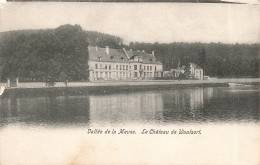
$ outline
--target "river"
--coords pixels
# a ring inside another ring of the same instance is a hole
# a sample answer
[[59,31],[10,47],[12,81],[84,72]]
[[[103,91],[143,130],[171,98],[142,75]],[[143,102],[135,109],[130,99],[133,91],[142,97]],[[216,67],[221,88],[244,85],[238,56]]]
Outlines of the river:
[[248,122],[259,122],[259,94],[257,85],[247,87],[201,87],[197,88],[193,87],[183,89],[161,90],[126,92],[103,94],[80,95],[76,96],[65,95],[59,96],[47,95],[30,97],[26,96],[20,96],[4,97],[0,98],[0,123],[1,127],[8,125],[17,124],[53,126],[88,126],[92,124],[99,124],[103,125],[110,124],[146,123],[151,124],[195,123]]

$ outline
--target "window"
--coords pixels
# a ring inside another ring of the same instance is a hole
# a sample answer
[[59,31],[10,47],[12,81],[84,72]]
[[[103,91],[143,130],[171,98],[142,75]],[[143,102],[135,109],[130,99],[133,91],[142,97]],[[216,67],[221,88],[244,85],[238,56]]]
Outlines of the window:
[[102,69],[102,64],[100,64],[100,69]]
[[134,70],[137,70],[137,65],[134,65]]
[[144,70],[146,70],[146,66],[144,66]]
[[150,66],[150,70],[152,70],[152,66]]
[[107,65],[105,65],[105,69],[107,69]]
[[157,69],[155,65],[155,67],[155,72]]
[[111,65],[109,65],[109,70],[111,70]]
[[128,70],[128,65],[126,65],[126,70]]
[[122,66],[120,64],[120,70],[122,70]]
[[97,79],[98,77],[98,72],[95,72],[96,76]]
[[156,71],[155,76],[156,77],[158,77],[158,73]]
[[97,57],[99,58],[99,61],[101,61],[101,57]]
[[137,77],[137,72],[134,72],[134,77]]
[[112,56],[109,58],[113,60],[111,61],[114,61],[114,56]]
[[140,69],[142,69],[142,65],[140,65]]
[[116,65],[116,70],[118,70],[118,65]]
[[95,64],[95,69],[99,68],[98,67],[98,64]]
[[123,70],[125,70],[125,65],[123,65]]

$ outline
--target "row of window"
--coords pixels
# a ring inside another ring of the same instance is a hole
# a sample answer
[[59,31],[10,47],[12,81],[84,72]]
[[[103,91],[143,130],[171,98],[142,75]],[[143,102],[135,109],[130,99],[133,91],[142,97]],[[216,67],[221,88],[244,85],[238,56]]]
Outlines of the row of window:
[[[152,71],[152,66],[143,66],[143,70],[148,70]],[[137,70],[137,65],[134,65],[134,70]],[[142,65],[140,65],[140,69],[142,69]],[[155,72],[157,69],[155,65],[155,67]]]
[[[112,73],[110,72],[95,72],[94,78],[99,78],[112,79]],[[130,76],[131,75],[127,73],[129,72],[117,72],[115,76],[117,76],[114,78],[120,79],[129,78]]]
[[198,73],[202,74],[202,71],[200,71],[196,70],[196,73]]
[[[112,68],[111,64],[107,65],[108,64],[104,64],[104,67],[103,68],[103,64],[98,64],[100,65],[96,64],[95,65],[95,69],[100,69],[111,70]],[[116,65],[116,70],[128,70],[128,65]]]
[[128,70],[128,65],[116,65],[116,70]]
[[[98,72],[96,71],[94,75],[94,78],[107,78],[112,79],[112,72]],[[131,73],[125,72],[116,72],[114,76],[114,78],[121,79],[125,78],[129,78],[131,77]],[[152,72],[142,72],[144,73],[140,76],[143,77],[153,77],[153,76]],[[137,77],[138,76],[138,72],[134,72],[134,77]]]
[[[95,64],[95,69],[99,69],[112,70],[112,68],[111,64],[106,65],[108,64],[106,64],[102,65],[104,64]],[[116,70],[126,70],[131,69],[131,66],[125,65],[116,65]],[[152,71],[152,66],[143,66],[143,70],[146,70],[150,71],[148,70]],[[134,65],[134,70],[137,70],[137,65]],[[154,67],[155,71],[157,70],[156,66]],[[142,65],[140,65],[140,69],[142,69]],[[104,66],[104,69],[103,67]]]

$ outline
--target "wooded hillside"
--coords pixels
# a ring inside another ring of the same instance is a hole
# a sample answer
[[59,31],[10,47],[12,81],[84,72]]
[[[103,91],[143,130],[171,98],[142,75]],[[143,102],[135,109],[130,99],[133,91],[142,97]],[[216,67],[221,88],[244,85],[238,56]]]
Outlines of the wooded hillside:
[[63,25],[55,29],[35,30],[24,30],[4,32],[0,33],[0,76],[2,80],[6,80],[6,78],[11,77],[30,78],[41,79],[45,77],[55,77],[60,79],[79,80],[88,78],[88,68],[87,64],[88,56],[88,45],[94,46],[116,48],[120,49],[123,48],[137,50],[144,50],[149,53],[155,50],[155,55],[163,64],[165,70],[169,70],[177,67],[180,60],[187,59],[204,67],[207,75],[217,77],[259,77],[259,52],[260,44],[234,44],[212,43],[146,43],[132,42],[128,45],[123,44],[123,39],[119,37],[102,33],[90,31],[85,31],[78,25]]

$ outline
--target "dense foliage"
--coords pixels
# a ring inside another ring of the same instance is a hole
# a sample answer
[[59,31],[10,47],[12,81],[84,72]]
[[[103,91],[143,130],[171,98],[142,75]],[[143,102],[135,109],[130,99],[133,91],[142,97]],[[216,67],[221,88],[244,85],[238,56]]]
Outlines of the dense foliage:
[[158,43],[145,43],[131,42],[129,46],[125,46],[134,50],[144,50],[147,52],[155,51],[155,55],[163,64],[164,70],[169,70],[173,68],[177,68],[179,62],[186,58],[190,61],[198,64],[205,69],[206,75],[220,77],[259,77],[259,54],[260,44],[234,44],[212,43],[171,43],[167,44],[163,43],[162,44]]
[[155,50],[155,55],[163,64],[164,70],[169,70],[173,68],[177,68],[178,64],[185,65],[185,69],[188,73],[189,69],[188,62],[195,62],[204,69],[207,75],[217,77],[259,77],[259,44],[234,44],[212,43],[146,43],[132,42],[128,45],[124,45],[122,38],[111,35],[90,31],[85,31],[78,25],[64,25],[55,29],[37,30],[27,30],[13,31],[0,33],[0,79],[5,80],[9,77],[31,78],[39,80],[48,77],[53,77],[62,80],[80,80],[88,78],[88,68],[87,64],[88,58],[88,45],[103,47],[107,46],[118,49],[123,48],[137,50],[144,50],[149,53]]
[[87,79],[88,71],[88,43],[86,35],[79,25],[71,26],[73,25],[64,25],[55,29],[49,30],[25,31],[18,31],[6,33],[1,35],[1,44],[0,49],[2,73],[1,78],[3,80],[7,78],[19,77],[20,79],[31,78],[38,80],[42,80],[50,78],[66,80],[64,79],[75,80]]

